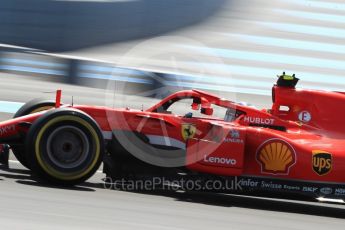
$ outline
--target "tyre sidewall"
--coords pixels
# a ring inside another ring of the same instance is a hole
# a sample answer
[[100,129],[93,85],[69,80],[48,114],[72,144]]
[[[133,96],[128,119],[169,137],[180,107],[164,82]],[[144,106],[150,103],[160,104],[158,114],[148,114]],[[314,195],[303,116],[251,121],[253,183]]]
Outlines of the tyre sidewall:
[[[52,183],[63,185],[72,185],[80,183],[86,180],[93,175],[98,168],[102,160],[104,151],[104,146],[102,134],[98,125],[90,116],[80,111],[69,108],[62,108],[49,111],[41,117],[37,119],[30,129],[27,136],[26,145],[27,150],[26,156],[31,166],[32,170],[40,176]],[[87,163],[81,164],[74,168],[69,170],[65,170],[58,167],[51,162],[47,156],[47,139],[51,130],[62,125],[74,125],[86,133],[90,146],[91,146],[87,158]]]
[[53,100],[49,100],[45,99],[37,98],[26,103],[14,114],[13,118],[17,118],[22,116],[27,115],[31,113],[37,109],[45,107],[53,107],[55,106],[55,102]]

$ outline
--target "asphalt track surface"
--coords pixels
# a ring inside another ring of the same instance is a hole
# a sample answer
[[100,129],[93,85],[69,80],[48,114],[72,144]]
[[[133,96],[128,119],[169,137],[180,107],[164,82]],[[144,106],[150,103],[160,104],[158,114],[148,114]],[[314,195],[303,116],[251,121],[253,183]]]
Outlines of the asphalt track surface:
[[[0,220],[1,229],[124,229],[228,229],[323,229],[344,229],[345,208],[344,204],[322,203],[309,200],[291,199],[297,197],[284,197],[268,198],[204,193],[200,192],[187,193],[168,191],[129,192],[116,190],[105,189],[102,182],[103,174],[98,172],[88,182],[73,188],[66,188],[52,187],[41,182],[37,182],[36,178],[31,177],[30,173],[11,157],[10,169],[0,168],[0,205],[1,209]],[[47,96],[53,99],[53,94],[42,94],[42,91],[52,91],[57,88],[62,88],[64,92],[64,99],[68,100],[73,94],[77,103],[95,104],[100,105],[104,104],[104,90],[54,83],[31,77],[7,74],[0,74],[0,80],[1,84],[0,97],[2,101],[25,102],[35,97]],[[154,103],[155,99],[130,97],[136,102],[133,106],[146,103]],[[269,98],[260,98],[251,97],[255,101],[269,105]],[[12,117],[11,113],[0,113],[0,119],[2,120]],[[240,99],[246,99],[247,95],[240,95]]]

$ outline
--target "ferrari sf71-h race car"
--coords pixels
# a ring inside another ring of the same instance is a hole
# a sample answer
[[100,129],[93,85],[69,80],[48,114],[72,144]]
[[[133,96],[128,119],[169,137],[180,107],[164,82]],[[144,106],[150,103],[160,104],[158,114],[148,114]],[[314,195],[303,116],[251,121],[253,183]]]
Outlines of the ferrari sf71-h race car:
[[[343,121],[345,114],[345,93],[297,89],[295,87],[299,79],[284,73],[278,79],[272,90],[273,106],[269,109],[260,110],[250,106],[233,102],[199,90],[188,90],[174,93],[147,110],[134,110],[129,108],[117,109],[103,107],[79,105],[65,105],[61,103],[61,91],[57,92],[56,101],[44,101],[34,100],[24,105],[15,115],[13,119],[0,123],[0,139],[4,155],[8,145],[18,160],[35,174],[51,183],[66,185],[74,185],[84,181],[91,177],[103,162],[103,169],[107,177],[115,179],[128,178],[139,179],[148,175],[175,178],[180,177],[198,179],[203,182],[216,181],[226,182],[235,180],[238,188],[248,191],[265,191],[301,193],[315,197],[345,198],[345,125]],[[180,110],[178,105],[188,105],[187,109]]]

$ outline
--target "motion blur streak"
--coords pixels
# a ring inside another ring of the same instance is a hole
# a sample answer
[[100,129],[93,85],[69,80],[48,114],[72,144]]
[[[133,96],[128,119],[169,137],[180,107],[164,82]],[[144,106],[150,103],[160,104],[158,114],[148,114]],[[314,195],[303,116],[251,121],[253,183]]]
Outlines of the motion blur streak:
[[[263,94],[268,92],[273,82],[272,77],[284,71],[295,73],[303,80],[299,86],[305,88],[344,91],[345,87],[344,69],[345,53],[345,5],[343,1],[337,0],[332,1],[286,0],[271,1],[257,0],[246,0],[242,1],[230,1],[224,6],[222,11],[209,21],[194,27],[170,33],[163,41],[158,39],[147,45],[139,41],[104,46],[81,50],[72,53],[115,62],[121,62],[124,57],[134,50],[135,56],[129,57],[125,63],[129,66],[140,67],[176,73],[186,76],[177,78],[179,82],[174,84],[170,76],[169,84],[213,90],[219,90],[219,85],[224,85],[224,90],[232,90],[236,92],[242,90],[252,93]],[[173,37],[183,37],[200,42],[201,44],[186,44],[178,41]],[[206,60],[213,57],[220,58],[224,63],[216,63]],[[151,53],[160,49],[165,51],[157,55]],[[205,61],[196,60],[194,56],[205,57]],[[191,80],[193,75],[198,82]],[[166,47],[171,47],[170,51],[166,51]]]

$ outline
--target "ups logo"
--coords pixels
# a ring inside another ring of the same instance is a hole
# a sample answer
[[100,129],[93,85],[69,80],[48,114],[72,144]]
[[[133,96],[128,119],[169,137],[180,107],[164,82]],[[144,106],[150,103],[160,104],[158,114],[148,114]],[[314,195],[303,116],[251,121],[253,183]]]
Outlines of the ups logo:
[[314,172],[316,172],[319,176],[323,176],[331,172],[332,168],[332,164],[333,164],[332,160],[332,156],[331,154],[324,151],[315,150],[311,153],[313,153],[312,162]]

